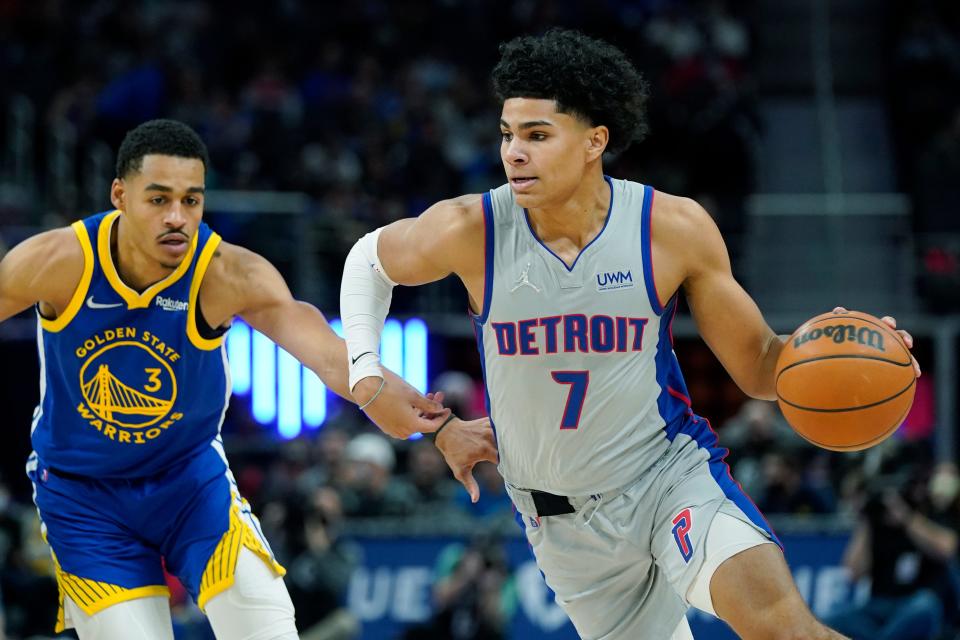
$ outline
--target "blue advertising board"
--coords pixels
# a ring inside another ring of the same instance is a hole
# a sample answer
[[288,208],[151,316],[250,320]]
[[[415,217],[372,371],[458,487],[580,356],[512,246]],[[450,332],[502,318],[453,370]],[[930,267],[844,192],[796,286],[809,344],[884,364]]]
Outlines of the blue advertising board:
[[[432,616],[432,589],[438,557],[448,545],[465,543],[457,538],[422,538],[394,539],[354,538],[363,558],[349,586],[348,607],[362,622],[362,640],[388,640],[399,637],[408,626],[426,623]],[[841,558],[848,536],[844,534],[825,535],[781,535],[788,561],[800,591],[815,613],[820,616],[853,599],[854,593],[841,566]],[[517,604],[509,626],[508,637],[518,639],[571,640],[579,638],[562,610],[556,605],[533,559],[531,551],[522,538],[504,540],[504,548],[516,586]],[[702,612],[691,611],[689,618],[695,637],[724,640],[737,638],[725,624]]]

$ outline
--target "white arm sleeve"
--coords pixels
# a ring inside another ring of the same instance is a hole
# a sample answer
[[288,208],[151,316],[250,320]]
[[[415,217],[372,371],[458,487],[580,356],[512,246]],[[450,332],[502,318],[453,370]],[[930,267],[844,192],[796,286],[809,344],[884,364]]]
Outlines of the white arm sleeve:
[[359,380],[369,376],[382,377],[379,352],[381,335],[392,297],[392,291],[396,283],[387,276],[377,254],[377,243],[382,227],[362,237],[352,248],[345,261],[340,292],[340,310],[349,361],[349,385],[351,392]]

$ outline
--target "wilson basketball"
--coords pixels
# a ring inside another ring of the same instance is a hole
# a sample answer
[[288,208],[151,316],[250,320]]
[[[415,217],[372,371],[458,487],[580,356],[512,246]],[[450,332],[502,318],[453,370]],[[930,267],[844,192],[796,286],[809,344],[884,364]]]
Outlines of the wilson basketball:
[[779,405],[786,419],[796,432],[812,443],[827,449],[842,451],[860,450],[876,445],[892,434],[904,420],[913,402],[916,379],[909,351],[898,334],[878,318],[865,313],[848,311],[841,313],[826,313],[813,318],[798,328],[785,345],[776,365],[776,389]]

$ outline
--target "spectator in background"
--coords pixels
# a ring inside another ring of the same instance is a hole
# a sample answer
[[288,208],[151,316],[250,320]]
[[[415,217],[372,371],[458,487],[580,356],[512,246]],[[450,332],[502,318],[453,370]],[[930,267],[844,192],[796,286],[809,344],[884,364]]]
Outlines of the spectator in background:
[[345,452],[347,463],[344,472],[344,484],[340,494],[345,514],[352,517],[406,516],[412,512],[416,503],[416,492],[405,480],[391,475],[396,461],[393,446],[385,437],[372,433],[357,435],[347,446]]
[[360,623],[345,606],[345,594],[357,561],[354,549],[339,538],[338,528],[341,517],[339,498],[334,490],[323,488],[315,493],[303,520],[303,535],[304,549],[290,564],[286,580],[297,614],[297,625],[301,640],[347,640],[357,637]]
[[427,516],[447,516],[454,507],[454,501],[459,485],[451,478],[446,464],[442,456],[434,444],[428,440],[421,439],[413,443],[409,450],[407,464],[408,468],[407,479],[416,492],[415,513]]
[[939,466],[927,486],[915,479],[904,482],[903,475],[882,475],[871,480],[858,524],[845,552],[844,563],[854,581],[867,576],[871,579],[871,595],[864,604],[834,614],[825,622],[855,640],[932,640],[939,638],[944,623],[955,620],[957,603],[956,564],[960,510],[957,505],[960,483],[954,465]]
[[804,442],[791,431],[774,403],[755,399],[749,399],[741,405],[740,410],[720,428],[720,443],[731,451],[729,462],[734,475],[741,483],[749,495],[761,495],[763,491],[763,457],[775,449],[783,450],[790,445],[804,446]]
[[516,607],[516,591],[500,543],[485,537],[477,537],[468,547],[458,543],[449,545],[442,551],[437,561],[434,591],[434,616],[427,625],[411,629],[404,635],[404,640],[504,640],[506,628]]
[[481,518],[485,521],[499,517],[512,519],[514,511],[512,502],[506,492],[503,480],[496,466],[487,462],[480,462],[473,469],[474,476],[480,488],[480,494],[477,503],[472,503],[469,495],[464,491],[456,491],[456,501],[465,512],[477,518]]
[[773,451],[763,456],[763,486],[758,503],[762,511],[769,513],[820,514],[832,512],[836,501],[828,484],[815,489],[808,481],[804,474],[803,460],[787,452]]

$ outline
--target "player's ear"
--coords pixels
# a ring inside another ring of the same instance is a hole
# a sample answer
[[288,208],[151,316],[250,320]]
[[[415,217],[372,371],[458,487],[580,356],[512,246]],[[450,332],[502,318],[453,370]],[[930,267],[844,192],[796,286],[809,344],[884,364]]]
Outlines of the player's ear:
[[600,157],[603,153],[609,141],[609,129],[605,126],[602,125],[588,129],[587,148],[586,147],[588,161],[592,161]]
[[111,185],[111,202],[116,209],[123,211],[124,209],[125,188],[124,181],[120,178],[114,178],[114,179]]

